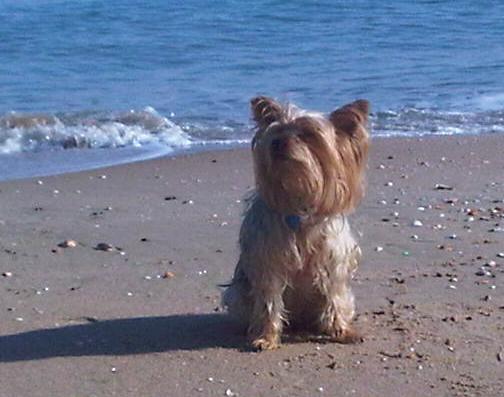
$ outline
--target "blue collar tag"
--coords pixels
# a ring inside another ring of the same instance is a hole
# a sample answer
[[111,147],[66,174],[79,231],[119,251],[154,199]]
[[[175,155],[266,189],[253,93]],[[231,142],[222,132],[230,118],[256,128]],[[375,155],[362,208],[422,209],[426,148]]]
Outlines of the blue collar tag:
[[301,217],[298,215],[287,215],[289,216],[285,216],[285,222],[290,229],[294,231],[295,231],[299,230],[301,223]]

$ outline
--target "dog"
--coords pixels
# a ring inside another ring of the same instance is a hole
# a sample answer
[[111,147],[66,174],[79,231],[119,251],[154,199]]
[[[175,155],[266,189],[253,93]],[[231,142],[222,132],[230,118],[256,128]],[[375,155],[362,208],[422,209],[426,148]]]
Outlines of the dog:
[[223,304],[231,315],[245,325],[251,346],[254,350],[269,350],[279,347],[283,325],[309,329],[340,343],[352,343],[361,341],[361,337],[352,324],[355,311],[354,298],[349,283],[361,257],[361,251],[350,229],[347,216],[358,204],[364,193],[364,172],[366,167],[369,141],[368,123],[369,103],[365,100],[358,100],[334,111],[327,117],[320,113],[306,111],[289,104],[285,105],[262,95],[251,100],[251,110],[257,128],[252,143],[256,187],[248,199],[239,237],[240,255],[232,280],[223,294]]

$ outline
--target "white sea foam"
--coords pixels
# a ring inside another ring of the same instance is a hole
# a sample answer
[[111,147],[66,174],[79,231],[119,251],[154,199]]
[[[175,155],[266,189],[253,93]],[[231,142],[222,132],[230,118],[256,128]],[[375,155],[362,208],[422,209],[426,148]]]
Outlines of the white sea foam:
[[[61,114],[55,115],[9,113],[0,117],[0,154],[9,154],[59,149],[138,148],[154,145],[161,146],[168,152],[196,146],[210,147],[216,145],[238,145],[248,143],[252,134],[248,125],[238,122],[200,119],[175,122],[161,115],[154,108],[148,107],[142,110],[133,110],[126,112]],[[474,134],[504,132],[504,110],[498,110],[473,112],[443,111],[429,109],[403,108],[374,113],[371,117],[372,132],[376,136],[412,136]]]
[[499,133],[504,132],[504,110],[481,111],[473,112],[449,111],[442,111],[430,109],[405,108],[398,111],[392,111],[378,112],[371,117],[373,135],[390,137],[399,136],[449,135]]
[[[81,170],[145,159],[179,152],[186,149],[207,150],[225,146],[248,145],[253,132],[251,126],[239,121],[204,118],[176,119],[173,115],[168,118],[161,115],[154,109],[149,107],[142,110],[133,110],[126,112],[93,112],[46,114],[26,114],[11,112],[0,117],[0,180]],[[372,113],[371,118],[372,135],[384,137],[497,133],[504,133],[504,109],[468,112],[460,111],[441,111],[433,109],[411,107]]]
[[186,147],[191,144],[191,138],[180,126],[160,115],[152,107],[140,111],[132,111],[115,114],[110,114],[60,115],[62,116],[22,114],[12,112],[0,118],[0,153],[7,154],[13,153],[38,151],[46,149],[95,148],[138,147],[156,142],[175,149]]

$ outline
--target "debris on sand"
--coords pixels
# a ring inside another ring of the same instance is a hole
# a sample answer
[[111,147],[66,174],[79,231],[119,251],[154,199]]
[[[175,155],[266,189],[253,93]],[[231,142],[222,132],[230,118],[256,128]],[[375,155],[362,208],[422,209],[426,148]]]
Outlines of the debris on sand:
[[175,273],[170,271],[167,271],[163,273],[162,276],[163,279],[170,279],[175,277]]
[[436,185],[435,183],[435,190],[453,190],[453,187],[445,184],[441,184],[437,183]]
[[100,242],[102,243],[98,243],[95,247],[95,250],[102,251],[110,252],[115,250],[116,248],[110,244],[108,243]]
[[63,248],[74,248],[78,246],[78,243],[74,240],[66,240],[58,244],[58,247]]

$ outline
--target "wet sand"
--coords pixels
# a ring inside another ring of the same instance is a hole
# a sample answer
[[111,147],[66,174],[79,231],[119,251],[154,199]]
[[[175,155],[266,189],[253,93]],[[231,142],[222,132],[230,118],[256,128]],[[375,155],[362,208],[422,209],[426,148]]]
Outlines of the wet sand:
[[251,157],[246,149],[165,158],[86,172],[0,183],[0,396],[300,396],[500,396],[504,386],[504,135],[373,140],[366,198],[351,219],[365,255],[353,283],[357,305],[357,324],[366,338],[359,346],[305,341],[290,336],[278,351],[258,353],[247,351],[244,337],[220,310],[218,284],[229,280],[238,255],[237,241],[243,197],[253,184]]

